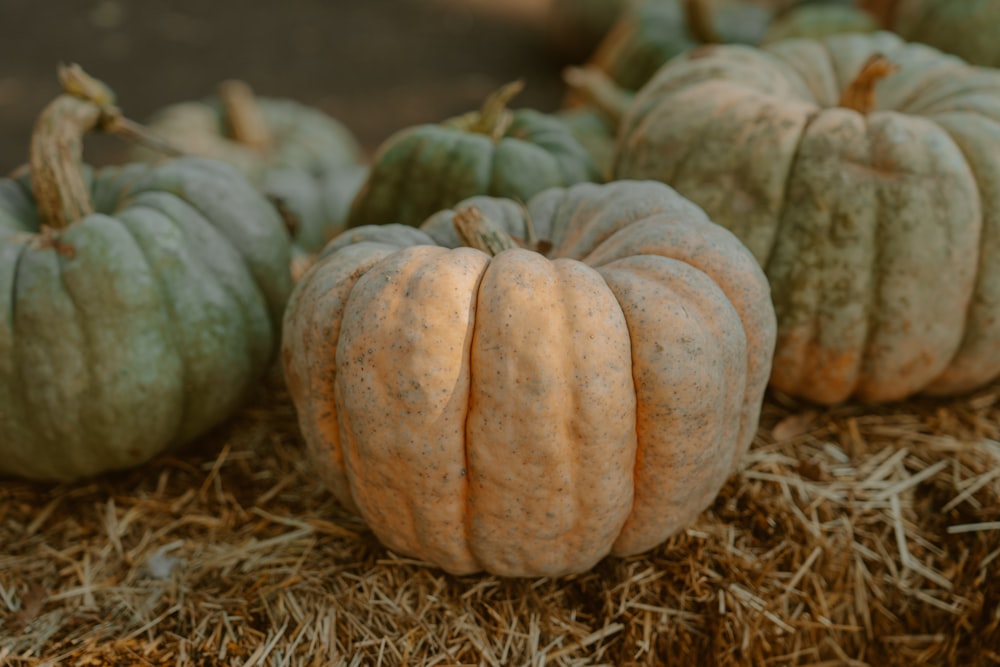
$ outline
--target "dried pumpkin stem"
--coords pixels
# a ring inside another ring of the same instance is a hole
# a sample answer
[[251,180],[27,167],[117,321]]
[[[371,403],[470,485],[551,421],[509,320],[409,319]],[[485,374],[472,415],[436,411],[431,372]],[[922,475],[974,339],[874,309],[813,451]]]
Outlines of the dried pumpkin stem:
[[703,44],[718,44],[724,41],[716,31],[713,25],[712,16],[708,6],[708,0],[684,0],[683,5],[687,29],[690,35],[697,41]]
[[453,218],[453,223],[458,234],[464,245],[480,250],[492,256],[506,250],[519,247],[513,238],[497,223],[485,215],[476,206],[469,206],[455,211]]
[[89,192],[82,175],[82,146],[84,134],[94,130],[117,134],[159,150],[176,155],[182,154],[137,124],[125,119],[116,105],[113,92],[103,83],[87,74],[77,65],[59,67],[58,75],[64,92],[43,109],[35,124],[29,148],[29,165],[32,189],[42,224],[55,230],[63,229],[73,222],[93,212]]
[[533,219],[528,208],[524,203],[519,201],[520,209],[521,207],[525,226],[526,236],[524,240],[514,239],[518,245],[534,251],[544,255],[548,254],[552,247],[552,243],[548,240],[538,238],[537,231]]
[[615,128],[620,124],[633,100],[633,95],[616,84],[613,79],[600,69],[594,66],[575,67],[571,66],[563,69],[563,79],[568,86],[588,103],[597,109],[600,114]]
[[79,97],[72,93],[63,93],[44,109],[35,124],[29,150],[29,159],[32,189],[42,224],[57,229],[66,228],[68,224],[93,212],[90,196],[82,175],[82,140],[84,135],[98,126],[104,112],[100,102]]
[[868,58],[855,78],[843,92],[838,103],[839,107],[851,109],[863,114],[870,114],[875,108],[875,88],[878,82],[898,69],[898,66],[888,60],[883,54],[876,53]]
[[523,80],[517,80],[505,85],[488,96],[478,111],[470,112],[448,120],[443,123],[444,126],[481,134],[487,135],[495,142],[500,140],[505,134],[513,121],[513,113],[506,107],[514,97],[523,90],[524,84]]
[[187,154],[184,151],[167,140],[152,133],[146,127],[127,118],[118,113],[114,115],[107,115],[99,129],[103,132],[111,134],[171,157],[181,157]]
[[224,116],[228,125],[231,138],[238,143],[265,153],[273,146],[273,137],[264,119],[252,89],[247,83],[237,80],[227,80],[220,84],[218,92]]

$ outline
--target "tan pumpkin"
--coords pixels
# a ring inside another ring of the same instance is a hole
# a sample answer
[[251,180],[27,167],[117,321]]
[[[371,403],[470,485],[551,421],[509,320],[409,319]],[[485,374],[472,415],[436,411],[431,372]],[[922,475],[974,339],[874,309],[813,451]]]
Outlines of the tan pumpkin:
[[742,239],[764,266],[771,283],[779,325],[772,384],[780,390],[823,403],[835,403],[853,396],[869,401],[898,400],[918,392],[949,394],[975,389],[1000,375],[1000,71],[975,68],[926,46],[906,43],[890,32],[780,42],[761,49],[737,46],[705,47],[667,64],[634,100],[620,130],[614,172],[618,178],[654,178],[669,183]]
[[[665,185],[624,181],[603,186],[584,184],[540,192],[525,208],[511,200],[476,197],[413,228],[395,224],[354,228],[334,239],[296,289],[285,317],[284,368],[309,453],[341,504],[360,513],[384,545],[458,574],[484,570],[505,576],[552,576],[584,571],[609,553],[625,556],[650,549],[690,523],[713,499],[754,436],[773,347],[774,317],[763,272],[738,240]],[[490,254],[462,245],[453,225],[468,218],[478,209],[506,235],[529,237],[529,219],[547,253],[516,247]]]

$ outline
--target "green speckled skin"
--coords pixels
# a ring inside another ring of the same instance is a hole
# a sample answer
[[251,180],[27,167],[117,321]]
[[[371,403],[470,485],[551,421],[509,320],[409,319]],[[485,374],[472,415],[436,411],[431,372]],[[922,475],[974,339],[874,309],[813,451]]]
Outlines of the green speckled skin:
[[[785,40],[760,49],[738,46],[707,47],[668,64],[640,94],[622,126],[614,171],[618,178],[656,178],[672,185],[742,239],[766,269],[780,326],[771,383],[782,391],[827,404],[853,397],[872,402],[899,400],[916,393],[951,394],[972,390],[1000,376],[1000,71],[971,67],[956,57],[884,32],[836,36],[821,40]],[[900,68],[877,84],[874,110],[868,114],[836,106],[841,95],[870,55],[879,51]]]
[[187,442],[229,417],[269,364],[278,343],[283,308],[291,289],[288,234],[273,208],[235,169],[225,163],[188,157],[153,167],[139,165],[101,170],[89,179],[96,212],[68,226],[55,241],[39,233],[38,217],[28,181],[0,179],[0,393],[0,473],[45,480],[69,480],[139,464],[168,449]]
[[[175,104],[158,112],[148,122],[149,129],[192,154],[219,159],[233,164],[268,195],[280,198],[297,220],[293,241],[296,247],[306,252],[316,252],[345,226],[347,210],[364,176],[363,154],[359,145],[348,129],[327,114],[291,100],[261,97],[256,102],[263,120],[271,134],[273,147],[268,153],[262,153],[231,140],[218,99],[210,98],[202,102],[187,102]],[[137,159],[156,162],[162,156],[139,147],[134,154]]]
[[588,153],[560,119],[529,109],[513,110],[513,122],[498,142],[485,135],[443,125],[429,124],[404,129],[386,140],[375,157],[369,177],[353,202],[348,227],[394,223],[417,226],[428,216],[471,196],[486,195],[526,200],[544,189],[600,179],[599,171]]

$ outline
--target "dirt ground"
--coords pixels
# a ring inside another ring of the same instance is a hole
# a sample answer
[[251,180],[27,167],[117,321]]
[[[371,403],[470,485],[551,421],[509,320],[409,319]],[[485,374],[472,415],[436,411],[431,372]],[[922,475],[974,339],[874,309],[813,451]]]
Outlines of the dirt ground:
[[[59,62],[77,62],[113,88],[125,113],[138,121],[168,103],[205,96],[223,79],[234,77],[246,80],[261,94],[293,98],[329,112],[350,127],[366,147],[373,148],[392,131],[414,123],[433,121],[474,108],[486,93],[509,80],[524,77],[527,88],[513,105],[552,110],[560,97],[559,66],[538,29],[517,21],[491,18],[460,4],[437,0],[288,0],[281,2],[230,0],[147,0],[131,3],[119,0],[1,0],[0,5],[0,174],[24,163],[34,117],[58,91],[54,70]],[[119,158],[121,145],[116,139],[100,138],[86,142],[86,160],[99,165]]]

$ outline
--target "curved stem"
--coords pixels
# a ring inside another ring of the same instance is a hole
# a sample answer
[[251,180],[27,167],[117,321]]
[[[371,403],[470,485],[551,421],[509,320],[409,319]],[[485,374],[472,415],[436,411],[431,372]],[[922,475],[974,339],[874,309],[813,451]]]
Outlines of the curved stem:
[[36,121],[29,149],[32,190],[42,224],[57,229],[63,229],[71,223],[93,212],[89,193],[82,175],[82,137],[97,127],[102,116],[102,109],[91,102],[69,95],[62,95],[48,105]]
[[443,125],[489,136],[494,142],[499,141],[504,135],[513,121],[513,114],[507,107],[510,101],[523,90],[524,84],[523,80],[517,80],[504,85],[486,98],[478,111],[467,113],[444,122]]
[[455,211],[453,218],[453,223],[457,233],[465,246],[480,250],[492,256],[506,250],[519,247],[513,238],[499,225],[494,221],[487,217],[475,206],[469,206]]
[[262,152],[267,152],[273,146],[273,138],[250,86],[243,81],[229,80],[220,84],[218,93],[224,116],[228,124],[231,136],[234,141]]
[[688,32],[698,42],[704,44],[718,44],[724,42],[715,30],[712,20],[712,16],[706,0],[683,0],[683,6]]
[[526,237],[522,243],[518,239],[514,239],[519,245],[544,255],[548,254],[552,247],[551,241],[538,238],[537,231],[532,217],[528,208],[523,201],[517,201],[520,207],[524,218],[526,231]]
[[842,93],[837,106],[852,109],[863,114],[870,114],[875,108],[875,88],[878,82],[898,69],[898,66],[891,62],[882,53],[875,53],[868,58],[855,78]]
[[64,92],[43,109],[35,124],[29,148],[29,160],[32,188],[41,223],[58,230],[93,212],[88,189],[82,175],[82,141],[85,134],[99,127],[106,111],[114,105],[114,95],[106,85],[84,73],[82,69],[75,66],[60,67],[58,74]]
[[563,80],[571,89],[599,111],[615,129],[619,126],[633,99],[634,95],[617,85],[612,78],[600,69],[594,66],[575,67],[571,66],[563,69]]
[[188,154],[165,139],[150,132],[146,127],[123,116],[118,113],[114,114],[107,114],[99,129],[103,132],[116,135],[122,138],[171,157],[182,157]]
[[472,130],[486,134],[494,140],[501,138],[509,126],[512,119],[507,107],[511,100],[523,90],[524,86],[523,80],[516,80],[505,85],[487,97],[480,110],[478,121]]
[[35,124],[29,147],[29,165],[32,189],[41,223],[57,231],[93,212],[90,195],[82,174],[82,147],[84,134],[93,131],[103,131],[122,135],[160,150],[177,155],[182,154],[162,140],[152,135],[139,125],[124,118],[116,106],[113,92],[103,83],[87,74],[77,65],[59,67],[58,76],[64,92],[43,109]]

